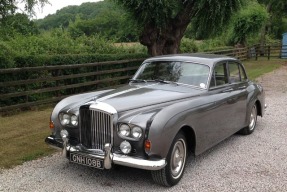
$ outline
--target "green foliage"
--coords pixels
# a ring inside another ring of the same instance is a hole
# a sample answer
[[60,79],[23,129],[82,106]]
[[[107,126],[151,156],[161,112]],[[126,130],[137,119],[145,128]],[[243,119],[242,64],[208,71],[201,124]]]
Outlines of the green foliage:
[[60,29],[55,29],[51,31],[43,33],[40,35],[31,35],[27,36],[17,35],[10,39],[5,41],[10,48],[15,51],[17,55],[39,55],[44,54],[48,55],[63,54],[107,54],[130,53],[141,53],[144,51],[142,47],[134,48],[131,52],[131,47],[120,47],[114,46],[113,42],[99,36],[90,36],[82,35],[76,38],[71,38],[69,33]]
[[209,39],[198,41],[197,42],[199,50],[199,52],[207,52],[211,51],[224,50],[229,49],[234,47],[226,46],[226,44],[223,38],[222,37],[218,37],[216,38]]
[[14,58],[15,62],[15,67],[33,67],[40,66],[63,65],[74,64],[89,63],[105,61],[114,61],[128,59],[132,59],[143,58],[147,57],[147,55],[143,53],[131,54],[127,53],[124,53],[120,54],[76,54],[54,55],[37,55],[31,56],[33,55],[25,56],[17,56]]
[[247,44],[247,40],[248,36],[251,36],[259,33],[259,31],[268,18],[268,14],[263,6],[262,6],[255,2],[250,2],[247,6],[239,11],[239,13],[234,16],[229,33],[229,41],[231,44],[235,44],[239,43],[245,45]]
[[49,15],[45,18],[37,21],[36,22],[41,29],[47,30],[57,28],[67,29],[72,37],[76,38],[84,34],[87,36],[91,36],[93,35],[100,36],[106,39],[111,40],[118,42],[132,42],[137,41],[138,32],[136,26],[133,21],[121,8],[117,6],[113,3],[109,1],[103,1],[95,3],[84,3],[79,6],[69,6],[57,11],[57,13],[53,15]]
[[74,22],[75,21],[77,17],[79,17],[83,20],[87,20],[94,19],[100,14],[104,11],[109,10],[119,11],[119,9],[115,8],[110,2],[106,1],[101,1],[94,3],[90,2],[84,3],[79,6],[68,6],[61,9],[56,12],[56,14],[49,15],[43,19],[40,19],[36,21],[36,22],[40,29],[44,29],[47,30],[61,27],[65,28],[68,27],[70,22]]
[[37,27],[34,22],[29,20],[28,15],[18,13],[14,15],[9,15],[5,17],[6,18],[2,20],[0,24],[0,33],[2,37],[2,39],[8,38],[12,38],[17,34],[27,35],[34,34],[38,34],[39,32],[38,28]]
[[0,40],[0,68],[10,68],[14,67],[14,61],[15,53],[12,48],[8,45],[6,44],[8,43],[2,42]]
[[176,0],[160,0],[162,1],[154,0],[145,1],[141,0],[132,0],[128,1],[122,0],[113,0],[117,3],[121,5],[136,19],[138,24],[142,26],[143,26],[148,23],[159,28],[160,28],[164,27],[168,25],[169,19],[175,17],[178,11],[183,8],[184,3],[180,2]]
[[202,0],[196,2],[196,10],[199,10],[196,12],[196,16],[192,19],[191,23],[191,27],[192,27],[190,30],[194,36],[193,37],[197,39],[205,39],[212,36],[221,34],[222,32],[228,24],[229,19],[233,16],[235,12],[241,8],[244,2],[244,0],[232,0],[234,1],[226,0]]
[[231,17],[235,10],[239,9],[243,1],[244,0],[232,0],[234,1],[226,0],[191,0],[187,1],[169,0],[151,0],[147,1],[141,0],[133,0],[129,1],[123,0],[113,0],[124,8],[136,21],[141,30],[140,35],[140,42],[148,48],[148,52],[150,55],[173,54],[178,52],[180,43],[179,43],[182,38],[188,24],[192,21],[198,32],[209,35],[219,31],[227,22]]
[[[25,5],[24,10],[20,10],[28,13],[26,14],[32,15],[35,13],[34,10],[35,5],[39,5],[42,7],[49,1],[47,0],[0,0],[0,14],[4,20],[7,16],[14,14],[18,8],[17,5],[20,3],[25,3]],[[1,17],[0,20],[1,22]]]
[[195,42],[194,41],[194,40],[186,38],[184,38],[181,40],[180,51],[182,53],[191,53],[198,52],[198,48]]

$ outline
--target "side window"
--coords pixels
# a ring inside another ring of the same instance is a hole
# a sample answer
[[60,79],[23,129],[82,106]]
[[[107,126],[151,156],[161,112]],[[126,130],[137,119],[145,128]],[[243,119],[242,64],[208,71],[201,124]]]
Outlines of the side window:
[[219,63],[215,66],[212,77],[210,84],[210,87],[214,87],[219,86],[226,84],[228,84],[228,78],[227,67],[227,63]]
[[247,79],[243,69],[242,66],[235,62],[229,62],[229,73],[230,83],[233,83],[245,81]]
[[246,81],[247,79],[247,77],[243,68],[240,64],[239,67],[241,79],[241,81]]

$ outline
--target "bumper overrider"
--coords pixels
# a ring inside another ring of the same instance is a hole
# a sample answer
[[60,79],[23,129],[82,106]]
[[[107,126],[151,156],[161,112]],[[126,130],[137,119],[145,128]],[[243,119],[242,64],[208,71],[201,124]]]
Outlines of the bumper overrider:
[[69,152],[70,153],[75,153],[84,156],[98,159],[103,160],[104,164],[104,169],[110,169],[112,168],[112,164],[120,165],[130,167],[147,170],[159,170],[165,167],[166,165],[166,160],[164,159],[152,160],[142,159],[125,155],[120,154],[112,153],[112,148],[111,144],[107,143],[105,144],[104,151],[95,151],[83,148],[81,145],[73,146],[69,144],[69,142],[68,138],[63,139],[57,139],[52,135],[45,139],[45,142],[49,145],[54,148],[61,149],[63,150],[63,156],[68,157]]

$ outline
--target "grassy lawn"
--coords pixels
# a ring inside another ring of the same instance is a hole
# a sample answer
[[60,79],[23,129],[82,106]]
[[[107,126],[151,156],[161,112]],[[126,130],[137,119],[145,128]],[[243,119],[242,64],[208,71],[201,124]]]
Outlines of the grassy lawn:
[[[0,117],[0,132],[1,130],[0,139],[0,168],[10,168],[16,165],[18,165],[26,161],[32,160],[53,153],[55,150],[46,145],[44,141],[45,137],[50,134],[49,125],[49,120],[52,108],[47,108],[43,110],[23,112],[22,113],[7,117]],[[272,71],[280,67],[286,60],[275,59],[268,61],[267,58],[261,58],[257,61],[252,60],[248,61],[245,61],[244,64],[247,70],[249,78],[253,80],[261,75]]]
[[50,134],[49,125],[49,121],[52,108],[39,111],[33,111],[23,112],[19,114],[7,117],[0,117],[0,128],[1,132],[0,137],[0,168],[10,168],[16,165],[22,164],[23,162],[27,161],[53,153],[55,150],[51,148],[45,144],[44,139]]
[[257,61],[253,60],[244,61],[243,63],[246,69],[247,73],[249,79],[254,80],[258,77],[264,74],[272,71],[282,66],[283,63],[284,65],[284,62],[287,62],[287,60],[279,59],[273,59],[269,61],[268,62],[267,58],[258,58],[258,60]]

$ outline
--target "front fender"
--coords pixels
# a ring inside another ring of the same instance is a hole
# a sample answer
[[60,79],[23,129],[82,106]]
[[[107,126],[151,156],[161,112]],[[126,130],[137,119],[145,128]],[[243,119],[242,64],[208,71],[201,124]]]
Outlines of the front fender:
[[[192,100],[180,102],[166,107],[156,114],[150,128],[148,137],[152,144],[151,150],[149,154],[151,156],[159,156],[164,159],[167,155],[173,140],[176,135],[182,127],[186,126],[193,127],[193,122],[190,121],[190,116],[203,108],[204,108],[210,104],[207,100],[197,97],[199,98],[193,98]],[[196,137],[196,130],[192,130],[194,131]]]

